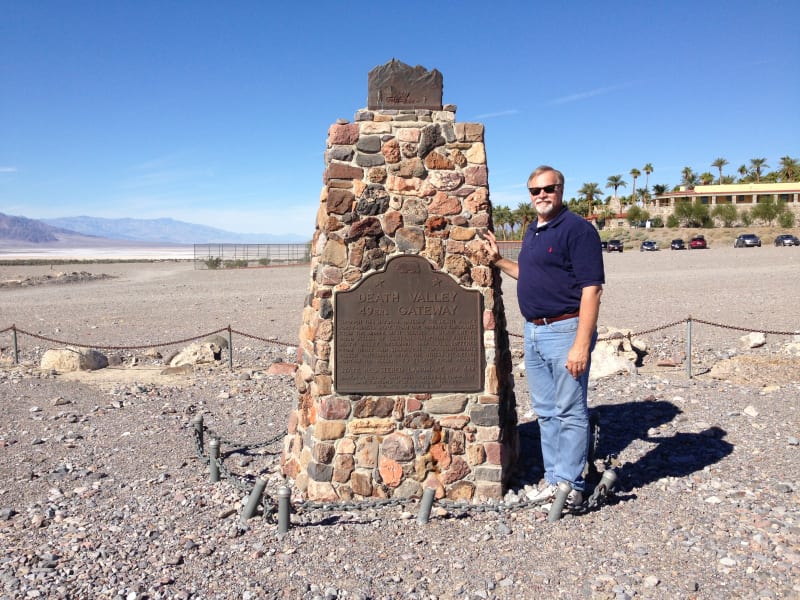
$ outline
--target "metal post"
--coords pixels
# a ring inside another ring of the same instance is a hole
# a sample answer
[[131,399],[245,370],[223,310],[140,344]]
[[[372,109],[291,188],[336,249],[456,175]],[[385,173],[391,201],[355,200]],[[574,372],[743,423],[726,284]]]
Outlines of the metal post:
[[572,489],[571,485],[566,482],[562,481],[558,483],[558,490],[548,513],[547,522],[553,522],[559,520],[568,496]]
[[199,414],[194,417],[192,421],[195,431],[196,437],[198,441],[199,451],[202,455],[204,452],[204,420],[202,414]]
[[430,487],[426,487],[423,494],[417,519],[417,522],[421,524],[427,524],[429,520],[430,515],[435,495],[435,488]]
[[19,355],[18,348],[17,333],[16,326],[12,325],[13,340],[14,356],[14,360],[15,364],[19,364]]
[[220,481],[219,465],[218,461],[219,457],[219,441],[216,439],[211,439],[209,443],[209,454],[210,462],[209,460],[210,472],[210,482],[214,483]]
[[690,314],[687,320],[687,335],[686,333],[687,341],[687,351],[686,368],[688,380],[692,378],[692,370],[691,366],[692,356],[692,318]]
[[232,371],[233,367],[233,355],[232,334],[232,330],[230,325],[228,325],[228,339],[229,349],[228,347],[229,353],[229,367]]
[[261,478],[257,478],[241,516],[241,520],[245,521],[253,516],[259,503],[267,482]]
[[278,534],[282,535],[288,532],[289,526],[289,510],[291,491],[288,486],[283,485],[277,490],[278,504]]
[[598,484],[598,487],[602,496],[606,496],[613,488],[617,480],[617,475],[613,468],[609,468],[604,471],[600,481]]

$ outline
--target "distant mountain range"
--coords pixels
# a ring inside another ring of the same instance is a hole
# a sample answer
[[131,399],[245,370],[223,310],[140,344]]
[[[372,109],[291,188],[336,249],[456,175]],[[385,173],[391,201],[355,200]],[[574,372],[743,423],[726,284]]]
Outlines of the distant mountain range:
[[305,243],[308,239],[294,234],[245,234],[231,232],[211,227],[169,219],[136,219],[130,218],[112,219],[83,216],[36,220],[17,216],[11,216],[0,213],[0,240],[8,240],[38,244],[55,243],[65,236],[77,234],[94,238],[162,244],[227,243],[267,244],[276,243]]

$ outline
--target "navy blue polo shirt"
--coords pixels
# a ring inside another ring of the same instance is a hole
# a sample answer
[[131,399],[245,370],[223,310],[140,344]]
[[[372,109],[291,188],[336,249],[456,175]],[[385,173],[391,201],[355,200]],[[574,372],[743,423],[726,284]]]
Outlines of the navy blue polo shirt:
[[600,236],[593,225],[580,216],[569,211],[565,206],[556,218],[538,227],[535,221],[527,227],[518,259],[519,269],[517,292],[520,311],[527,320],[555,316],[578,311],[583,287],[605,284]]

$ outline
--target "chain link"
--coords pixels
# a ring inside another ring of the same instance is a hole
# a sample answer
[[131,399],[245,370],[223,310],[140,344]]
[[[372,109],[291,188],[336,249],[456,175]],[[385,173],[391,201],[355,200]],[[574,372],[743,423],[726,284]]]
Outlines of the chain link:
[[725,329],[743,332],[752,332],[774,335],[793,336],[798,334],[798,332],[787,332],[772,330],[762,330],[750,328],[746,328],[712,322],[700,319],[693,318],[689,319],[694,322]]
[[[404,507],[420,502],[417,498],[409,497],[337,502],[321,502],[308,500],[292,503],[291,508],[295,514],[356,512],[387,508]],[[477,504],[470,504],[444,499],[436,500],[436,505],[444,509],[452,516],[458,518],[479,514],[494,513],[512,513],[539,507],[546,504],[547,500],[537,502],[526,500],[515,502],[504,502]],[[239,449],[262,447],[273,444],[285,436],[285,431],[257,444],[237,444],[223,440],[218,436],[214,430],[204,425],[202,433],[196,428],[192,427],[197,455],[204,465],[210,465],[210,458],[204,454],[202,439],[203,434],[207,434],[221,443],[231,444]],[[235,450],[219,456],[218,461],[219,475],[247,496],[251,493],[255,484],[255,476],[234,474],[224,463],[224,457],[236,452]],[[594,492],[582,506],[575,508],[572,512],[582,514],[600,508],[607,498],[609,491],[604,489],[601,494],[596,487]],[[263,518],[274,521],[278,506],[276,498],[266,490],[261,499]]]
[[[289,347],[295,347],[298,343],[291,343],[247,333],[228,327],[222,328],[200,335],[169,341],[164,341],[148,344],[120,346],[97,344],[87,344],[79,342],[71,342],[37,334],[17,328],[15,324],[0,330],[0,333],[12,331],[44,341],[62,345],[83,348],[97,348],[109,350],[136,350],[171,346],[203,339],[216,334],[226,332],[266,343]],[[762,333],[766,335],[795,336],[799,332],[759,329],[729,325],[690,317],[644,330],[622,334],[627,338],[645,335],[665,330],[684,323],[692,322],[734,331]],[[604,337],[599,337],[597,341],[609,341],[618,338],[612,335]],[[524,335],[512,332],[507,332],[508,336],[523,339]]]

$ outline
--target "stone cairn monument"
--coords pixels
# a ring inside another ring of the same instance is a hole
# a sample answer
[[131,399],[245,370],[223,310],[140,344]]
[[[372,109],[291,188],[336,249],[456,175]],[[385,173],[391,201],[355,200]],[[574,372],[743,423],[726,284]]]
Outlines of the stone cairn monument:
[[299,367],[295,374],[298,399],[290,415],[282,460],[283,472],[310,501],[420,497],[424,487],[435,487],[436,497],[475,502],[501,498],[518,448],[512,367],[498,272],[489,265],[479,237],[492,224],[483,124],[455,122],[455,105],[442,105],[442,74],[393,60],[368,73],[368,107],[357,112],[353,123],[341,119],[329,127],[321,199],[313,241],[310,283],[300,330]]

